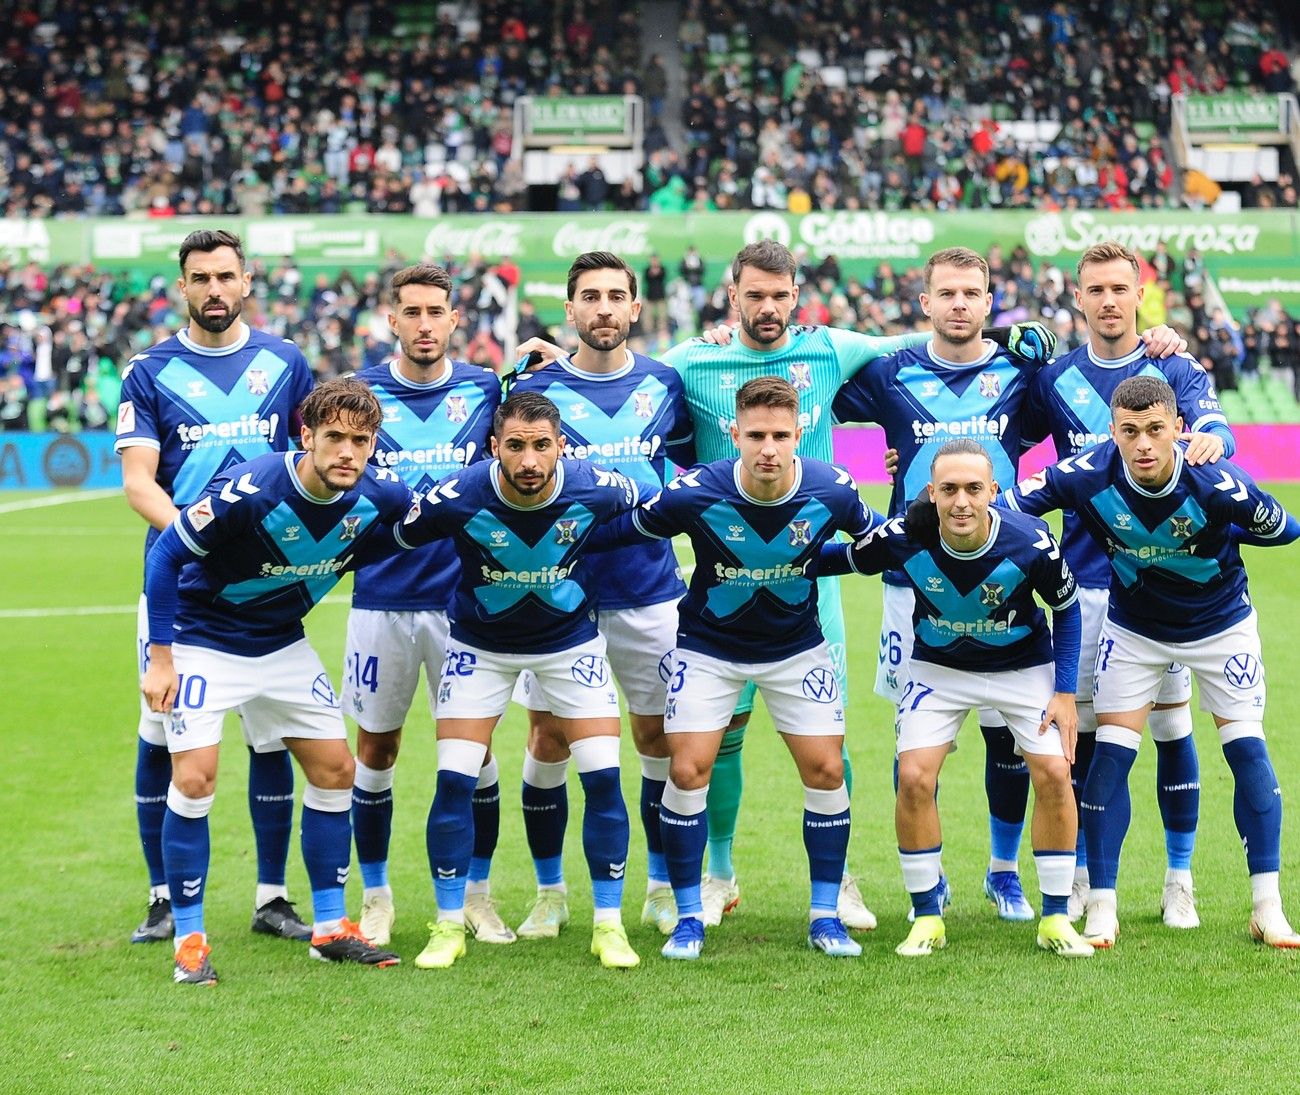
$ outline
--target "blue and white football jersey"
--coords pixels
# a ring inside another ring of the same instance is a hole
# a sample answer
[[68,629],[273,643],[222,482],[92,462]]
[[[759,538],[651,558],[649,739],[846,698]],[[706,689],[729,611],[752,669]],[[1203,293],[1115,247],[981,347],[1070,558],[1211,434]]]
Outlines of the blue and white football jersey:
[[[197,561],[187,563],[180,575],[174,640],[245,656],[261,656],[275,651],[303,637],[302,619],[357,562],[374,537],[400,520],[409,508],[412,492],[393,475],[367,467],[357,485],[327,501],[307,494],[295,470],[296,461],[310,457],[297,453],[270,454],[232,467],[214,481],[198,501],[181,510],[172,526]],[[155,634],[151,599],[151,634]]]
[[900,569],[915,592],[913,659],[952,668],[977,672],[1000,672],[1053,662],[1052,636],[1035,594],[1054,611],[1068,608],[1078,597],[1076,581],[1045,521],[1022,514],[990,507],[991,531],[984,546],[970,553],[957,552],[941,540],[931,548],[908,538],[902,518],[893,518],[856,544],[843,546],[851,568],[866,575],[894,568]]
[[[994,477],[1001,485],[1015,483],[1022,448],[1021,409],[1032,378],[1039,365],[1012,357],[1007,351],[986,339],[984,353],[977,361],[963,364],[950,363],[935,355],[933,341],[886,356],[854,376],[841,388],[833,404],[834,417],[841,422],[876,422],[884,428],[888,447],[898,450],[899,462],[889,506],[889,516],[901,516],[930,480],[930,465],[937,448],[951,440],[968,437],[984,446],[993,462]],[[901,572],[888,571],[884,579],[895,586],[908,584]]]
[[[651,497],[672,477],[673,465],[689,466],[693,461],[692,428],[681,379],[674,369],[657,360],[629,351],[626,365],[611,374],[586,373],[565,357],[538,371],[521,375],[515,386],[547,395],[561,412],[566,457],[587,460],[600,467],[619,472],[635,482],[642,497]],[[656,542],[632,545],[604,556],[593,570],[591,587],[602,610],[639,607],[679,598],[685,591],[670,543]]]
[[535,507],[519,507],[502,498],[498,460],[478,462],[445,479],[416,500],[395,535],[402,547],[413,548],[450,536],[461,564],[461,573],[449,612],[451,637],[484,650],[505,653],[548,653],[578,645],[596,637],[596,608],[588,573],[580,553],[594,526],[635,506],[639,494],[634,483],[618,473],[601,470],[584,461],[561,459],[556,466],[554,490],[548,502]]
[[[131,358],[124,372],[116,429],[115,451],[143,445],[159,451],[157,482],[180,508],[196,501],[212,481],[231,466],[269,452],[287,452],[297,440],[297,408],[314,386],[314,376],[301,351],[293,342],[243,326],[242,337],[229,347],[209,349],[194,345],[184,330]],[[145,546],[146,554],[160,532],[150,527]]]
[[[445,377],[430,384],[418,384],[402,376],[395,361],[363,371],[356,376],[371,387],[384,410],[372,464],[394,473],[416,493],[424,493],[439,480],[488,455],[493,415],[500,401],[500,381],[491,371],[461,362],[452,362]],[[401,552],[360,568],[355,579],[352,603],[355,608],[388,611],[446,611],[460,570],[456,554],[449,543],[437,542],[415,552]]]
[[624,539],[628,522],[643,535],[667,539],[682,532],[690,536],[697,561],[685,598],[679,605],[678,646],[715,657],[748,663],[777,661],[816,647],[823,639],[818,619],[817,559],[820,548],[840,530],[860,538],[881,518],[864,505],[851,476],[843,469],[814,460],[796,457],[794,485],[784,497],[771,502],[756,501],[740,488],[740,461],[724,460],[691,468],[611,530],[616,539]]
[[1108,617],[1126,630],[1160,641],[1189,642],[1219,633],[1248,616],[1251,610],[1246,572],[1230,528],[1234,524],[1260,539],[1280,538],[1287,528],[1288,518],[1281,505],[1229,460],[1195,467],[1185,464],[1182,444],[1175,445],[1175,469],[1169,483],[1153,493],[1133,483],[1117,446],[1110,440],[1044,470],[1003,495],[1002,504],[1036,515],[1059,509],[1072,509],[1087,532],[1104,550],[1112,565]]
[[[1032,381],[1024,408],[1026,449],[1049,435],[1053,439],[1058,459],[1064,459],[1110,439],[1110,399],[1121,381],[1144,374],[1166,380],[1173,388],[1185,429],[1194,432],[1214,432],[1223,439],[1226,457],[1235,452],[1235,440],[1206,371],[1189,355],[1176,354],[1164,359],[1147,358],[1143,343],[1127,356],[1112,360],[1098,357],[1089,344],[1078,348],[1046,365]],[[1108,588],[1111,570],[1107,558],[1072,513],[1064,513],[1062,548],[1081,587]]]

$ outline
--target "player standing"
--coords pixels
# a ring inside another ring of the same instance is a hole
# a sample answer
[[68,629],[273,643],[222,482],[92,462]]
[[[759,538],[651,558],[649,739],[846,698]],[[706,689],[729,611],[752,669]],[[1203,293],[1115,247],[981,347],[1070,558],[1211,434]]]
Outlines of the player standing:
[[[939,773],[971,708],[990,708],[1005,722],[1027,764],[1035,788],[1034,851],[1043,903],[1037,945],[1065,957],[1091,957],[1092,949],[1077,935],[1066,915],[1073,874],[1077,820],[1070,791],[1070,767],[1076,727],[1074,698],[1080,624],[1075,581],[1044,521],[989,508],[998,489],[989,450],[972,438],[941,444],[931,461],[927,494],[935,520],[937,536],[909,529],[909,520],[898,516],[855,545],[829,546],[824,555],[865,574],[893,570],[905,576],[915,596],[910,628],[915,636],[897,709],[898,756],[897,837],[904,882],[911,896],[915,923],[896,953],[910,957],[926,956],[947,945],[942,913],[941,833],[936,795]],[[1054,628],[1050,633],[1035,594],[1052,609]]]
[[592,880],[595,909],[591,951],[607,967],[629,968],[639,964],[621,923],[621,902],[629,839],[628,817],[619,782],[619,708],[580,552],[594,525],[635,505],[637,488],[623,476],[559,457],[563,446],[558,408],[546,397],[527,390],[513,394],[498,407],[493,420],[492,461],[475,464],[439,483],[415,504],[396,536],[403,546],[415,547],[450,536],[462,566],[451,608],[448,647],[437,699],[438,776],[426,837],[438,908],[429,943],[415,961],[419,968],[447,968],[465,953],[465,888],[475,838],[471,799],[497,721],[522,670],[531,670],[547,707],[559,720],[587,796],[582,839]]
[[159,537],[146,562],[150,657],[141,688],[153,711],[170,715],[164,722],[173,766],[162,833],[164,863],[176,921],[175,982],[208,985],[216,981],[205,931],[204,900],[210,856],[208,815],[213,805],[223,719],[238,709],[254,747],[280,743],[300,761],[306,778],[301,825],[302,854],[311,884],[314,910],[310,953],[313,958],[382,966],[397,964],[398,956],[375,948],[344,915],[344,888],[350,863],[353,765],[342,715],[329,678],[303,633],[302,618],[408,508],[411,492],[387,472],[382,478],[366,468],[382,413],[371,390],[352,379],[321,384],[301,405],[303,454],[270,454],[231,467]]
[[[1186,353],[1149,360],[1137,330],[1137,310],[1143,296],[1137,256],[1117,242],[1105,241],[1089,247],[1078,261],[1075,300],[1088,325],[1088,343],[1053,361],[1036,375],[1024,404],[1026,445],[1050,434],[1060,460],[1109,439],[1111,396],[1121,382],[1135,375],[1162,377],[1175,391],[1177,411],[1190,431],[1184,459],[1193,466],[1233,456],[1235,441],[1207,373]],[[1163,921],[1173,928],[1196,928],[1199,924],[1192,889],[1191,861],[1199,811],[1199,765],[1192,732],[1190,671],[1175,663],[1164,676],[1148,720],[1157,752],[1157,798],[1165,830],[1167,869],[1161,901]],[[1095,657],[1112,572],[1105,554],[1071,512],[1065,513],[1062,549],[1079,583],[1083,628],[1077,702],[1081,730],[1073,771],[1077,798],[1081,795],[1096,744],[1096,718],[1092,694]],[[1086,852],[1082,829],[1070,912],[1072,920],[1081,917],[1087,902],[1088,878]]]
[[818,550],[840,530],[861,537],[875,520],[863,504],[850,475],[830,465],[798,457],[800,396],[794,385],[766,375],[747,382],[736,394],[732,438],[740,458],[695,466],[613,528],[611,538],[690,536],[697,563],[682,603],[664,718],[671,762],[661,807],[664,849],[680,917],[662,952],[666,958],[694,960],[701,955],[705,929],[701,871],[707,836],[706,807],[711,773],[739,695],[749,681],[758,687],[797,766],[804,789],[804,838],[812,881],[808,944],[831,956],[858,956],[862,947],[849,936],[837,912],[850,833],[850,805],[843,764],[844,710],[830,650],[817,619],[818,586],[812,578]]
[[[530,390],[550,397],[560,409],[566,457],[584,459],[634,480],[643,497],[654,495],[670,479],[673,465],[692,465],[691,428],[680,377],[671,367],[627,349],[627,336],[640,311],[636,276],[625,261],[609,252],[589,252],[576,257],[568,273],[566,312],[581,341],[576,353],[519,377],[515,391]],[[670,767],[663,727],[666,682],[661,665],[675,646],[677,604],[685,590],[670,542],[636,544],[603,556],[592,569],[591,589],[600,607],[598,625],[607,642],[609,664],[626,697],[630,724],[641,767],[640,815],[648,849],[647,889],[641,919],[669,935],[677,920],[660,834],[659,805]],[[529,746],[524,761],[523,800],[525,825],[537,873],[538,895],[518,933],[525,938],[552,938],[569,917],[560,861],[568,812],[565,783],[568,753],[557,723],[530,689],[522,698],[530,710]]]
[[[343,688],[345,709],[359,725],[352,819],[363,890],[360,930],[378,947],[390,942],[395,915],[387,867],[393,812],[393,782],[402,729],[424,666],[433,710],[447,646],[447,610],[460,568],[450,543],[435,542],[417,552],[402,552],[361,568],[356,575],[348,623]],[[449,358],[446,352],[460,315],[452,305],[452,279],[442,267],[423,262],[397,272],[391,280],[389,324],[399,348],[395,360],[357,374],[375,393],[383,412],[372,463],[396,473],[415,493],[422,494],[441,478],[487,455],[493,413],[500,401],[500,384],[493,373]],[[480,772],[473,798],[475,841],[466,906],[466,922],[483,942],[511,943],[515,935],[498,916],[488,891],[488,872],[499,829],[500,799],[496,760],[491,757]]]
[[1300,948],[1300,940],[1283,913],[1279,884],[1282,807],[1279,786],[1264,740],[1265,683],[1257,623],[1237,542],[1241,539],[1264,545],[1284,545],[1300,537],[1300,524],[1231,461],[1192,467],[1179,440],[1183,428],[1173,388],[1159,377],[1135,376],[1121,382],[1110,396],[1113,440],[1068,458],[1010,491],[1005,501],[1014,508],[1040,514],[1058,508],[1069,509],[1110,559],[1112,573],[1107,611],[1098,642],[1093,701],[1098,725],[1095,752],[1081,799],[1091,884],[1084,937],[1096,947],[1112,947],[1118,934],[1116,886],[1120,852],[1130,819],[1128,780],[1148,717],[1171,662],[1187,666],[1198,680],[1202,708],[1212,713],[1235,784],[1234,818],[1245,849],[1253,903],[1251,936],[1274,947]]
[[[124,371],[114,447],[121,454],[124,488],[129,505],[149,523],[145,555],[181,509],[196,501],[212,480],[231,466],[267,452],[289,450],[293,415],[314,384],[311,369],[294,343],[250,329],[239,317],[252,285],[239,238],[223,230],[198,230],[186,236],[179,250],[180,277],[177,284],[188,308],[188,327],[131,359]],[[249,741],[249,803],[257,849],[257,879],[252,930],[302,940],[310,933],[287,898],[285,870],[292,828],[293,775],[288,753],[277,741],[264,742],[260,751]],[[133,942],[157,942],[173,936],[171,894],[164,875],[161,836],[171,770],[163,720],[142,702],[138,731],[135,791],[139,832],[151,883],[148,915],[131,937]],[[137,618],[137,655],[141,677],[148,666],[146,602],[142,593]]]

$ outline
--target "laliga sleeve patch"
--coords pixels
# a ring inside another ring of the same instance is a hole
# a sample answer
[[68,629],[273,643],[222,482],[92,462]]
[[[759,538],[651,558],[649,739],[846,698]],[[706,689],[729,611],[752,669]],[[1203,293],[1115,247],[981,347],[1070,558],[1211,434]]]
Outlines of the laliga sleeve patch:
[[136,427],[136,417],[133,402],[128,400],[120,403],[118,409],[116,433],[120,435],[133,432]]
[[214,514],[210,497],[205,497],[198,502],[189,507],[186,513],[187,520],[195,531],[201,531],[214,520]]
[[412,502],[411,506],[403,520],[403,525],[407,525],[411,524],[419,518],[421,511],[421,498],[417,495]]

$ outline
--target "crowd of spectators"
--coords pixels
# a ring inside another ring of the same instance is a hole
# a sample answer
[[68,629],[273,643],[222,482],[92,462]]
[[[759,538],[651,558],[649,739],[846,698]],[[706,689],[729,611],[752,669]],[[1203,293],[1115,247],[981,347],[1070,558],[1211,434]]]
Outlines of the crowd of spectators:
[[[12,265],[0,262],[0,428],[109,429],[115,414],[123,367],[133,354],[169,336],[189,319],[172,277],[112,273],[79,266]],[[408,258],[391,252],[380,270],[308,277],[290,261],[251,263],[253,292],[244,307],[248,323],[296,341],[322,379],[389,360],[394,350],[382,288]],[[1141,328],[1167,323],[1182,332],[1221,390],[1257,381],[1262,364],[1300,387],[1300,321],[1274,299],[1236,323],[1208,294],[1203,258],[1194,250],[1175,258],[1162,243],[1144,262],[1145,295],[1138,317]],[[869,279],[844,275],[833,255],[816,262],[800,251],[798,323],[833,325],[875,335],[927,329],[920,307],[921,267],[880,263]],[[450,348],[453,356],[499,371],[513,346],[535,335],[575,347],[573,332],[541,322],[531,302],[518,300],[519,269],[510,262],[490,265],[473,257],[463,262],[444,257],[456,285],[455,300],[461,319]],[[633,347],[652,354],[711,325],[737,322],[728,300],[728,264],[691,248],[678,263],[666,264],[654,255],[637,271],[644,311],[631,339]],[[1033,262],[1022,246],[1006,252],[995,244],[988,252],[993,300],[990,322],[999,325],[1036,319],[1053,327],[1061,351],[1084,344],[1087,328],[1073,306],[1073,268]]]
[[[639,9],[609,0],[475,0],[403,5],[325,0],[272,13],[250,0],[195,0],[182,12],[159,3],[18,1],[12,8],[0,56],[0,208],[6,216],[108,214],[418,213],[515,211],[528,207],[529,190],[513,148],[512,105],[519,94],[639,93],[648,103],[643,177],[614,187],[582,156],[556,177],[560,209],[879,208],[1146,207],[1182,200],[1164,143],[1171,94],[1183,91],[1292,90],[1297,62],[1281,2],[1132,0],[1017,7],[999,0],[920,0],[899,8],[846,0],[685,0],[677,40],[642,64]],[[668,57],[687,71],[683,144],[667,138]],[[1262,181],[1246,193],[1264,204],[1294,204],[1295,193]],[[1017,125],[1048,122],[1045,132],[1028,138]]]
[[194,0],[182,10],[159,3],[18,1],[0,37],[0,208],[7,216],[101,214],[178,215],[294,213],[487,211],[522,208],[527,190],[519,163],[512,157],[512,105],[519,94],[618,94],[639,91],[639,31],[635,9],[605,0],[477,0],[465,4],[410,5],[426,14],[398,25],[393,4],[332,0],[271,10],[249,0]]

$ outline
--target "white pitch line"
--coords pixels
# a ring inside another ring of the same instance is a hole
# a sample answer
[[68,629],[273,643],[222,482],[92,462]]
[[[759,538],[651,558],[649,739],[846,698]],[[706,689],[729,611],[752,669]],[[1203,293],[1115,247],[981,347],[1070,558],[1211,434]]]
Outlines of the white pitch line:
[[0,503],[0,514],[19,512],[120,495],[121,491],[113,488],[102,488],[93,490],[81,491],[8,503]]

